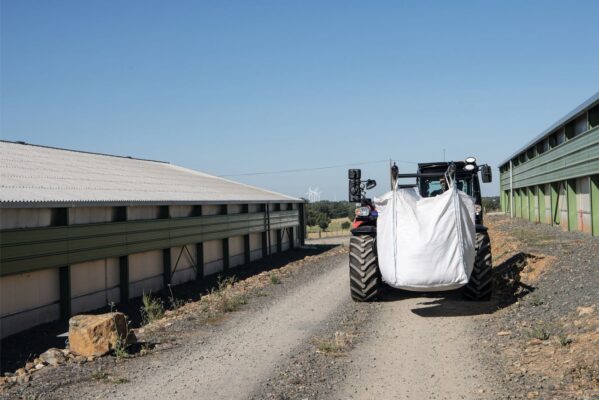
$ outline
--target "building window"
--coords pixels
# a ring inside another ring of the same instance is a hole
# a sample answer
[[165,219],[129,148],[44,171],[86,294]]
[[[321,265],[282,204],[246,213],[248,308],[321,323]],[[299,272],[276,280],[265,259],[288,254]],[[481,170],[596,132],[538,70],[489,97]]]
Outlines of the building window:
[[574,121],[574,134],[575,136],[587,131],[588,129],[588,122],[586,112],[585,114],[581,116]]
[[563,144],[566,140],[566,137],[564,128],[561,128],[558,132],[556,136],[556,141],[557,145]]
[[599,105],[598,105],[588,111],[588,115],[589,129],[595,128],[595,127],[599,126]]

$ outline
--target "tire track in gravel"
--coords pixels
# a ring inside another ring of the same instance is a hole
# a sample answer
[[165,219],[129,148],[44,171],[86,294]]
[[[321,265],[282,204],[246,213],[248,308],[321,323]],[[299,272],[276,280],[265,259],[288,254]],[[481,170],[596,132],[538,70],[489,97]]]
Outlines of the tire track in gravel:
[[426,297],[388,289],[369,327],[364,330],[364,339],[349,355],[353,361],[346,373],[345,380],[332,397],[338,399],[469,399],[488,398],[489,386],[475,350],[476,337],[471,334],[475,326],[475,314],[484,311],[485,306],[462,300],[458,292],[448,292]]
[[222,333],[206,338],[202,345],[195,347],[187,346],[180,351],[170,353],[167,360],[160,360],[160,368],[147,372],[141,371],[132,381],[134,385],[121,385],[109,394],[108,398],[131,399],[167,398],[189,399],[206,398],[233,399],[244,398],[271,375],[274,366],[283,362],[295,348],[307,340],[339,305],[350,301],[346,282],[347,272],[346,268],[347,254],[329,258],[327,270],[300,286],[291,288],[290,292],[277,300],[272,305],[236,318],[223,327]]

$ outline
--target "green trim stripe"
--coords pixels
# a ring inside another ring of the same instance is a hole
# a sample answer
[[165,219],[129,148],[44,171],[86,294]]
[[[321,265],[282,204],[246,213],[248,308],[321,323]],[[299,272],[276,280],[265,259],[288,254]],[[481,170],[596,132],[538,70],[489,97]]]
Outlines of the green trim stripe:
[[[51,268],[110,257],[118,257],[145,251],[162,249],[210,240],[224,239],[229,237],[266,231],[266,217],[264,212],[221,215],[151,220],[116,222],[55,227],[2,230],[0,234],[0,276]],[[270,211],[270,229],[279,229],[299,225],[299,210]]]

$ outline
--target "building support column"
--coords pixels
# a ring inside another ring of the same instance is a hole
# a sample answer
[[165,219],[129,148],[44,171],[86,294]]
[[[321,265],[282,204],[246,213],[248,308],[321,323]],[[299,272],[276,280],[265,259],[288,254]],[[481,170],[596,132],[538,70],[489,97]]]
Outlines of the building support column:
[[120,256],[119,259],[119,275],[120,303],[124,303],[128,302],[129,298],[129,271],[128,256]]
[[244,260],[245,264],[249,264],[251,260],[250,237],[249,233],[248,235],[244,235]]
[[228,271],[230,266],[229,251],[229,238],[226,238],[222,239],[222,251],[223,267],[223,271],[226,272]]
[[290,249],[293,249],[295,246],[294,239],[295,241],[294,228],[295,227],[289,227],[288,230],[289,241],[290,245]]
[[262,249],[262,256],[263,258],[267,257],[268,253],[268,243],[267,232],[265,231],[261,233]]
[[58,269],[59,275],[59,288],[60,298],[59,302],[60,306],[60,315],[62,320],[68,320],[71,316],[71,285],[70,266],[63,266]]
[[277,244],[277,253],[281,253],[282,251],[283,232],[283,230],[282,229],[278,229],[276,230]]
[[198,280],[203,279],[204,275],[204,250],[203,243],[197,243],[196,246],[196,280]]
[[167,290],[168,286],[171,282],[171,253],[170,248],[166,248],[168,249],[163,249],[163,290]]

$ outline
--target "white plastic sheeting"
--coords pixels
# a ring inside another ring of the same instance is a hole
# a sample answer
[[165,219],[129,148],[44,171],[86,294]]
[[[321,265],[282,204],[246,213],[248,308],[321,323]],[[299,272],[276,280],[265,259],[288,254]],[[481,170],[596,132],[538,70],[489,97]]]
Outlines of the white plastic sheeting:
[[374,200],[379,216],[377,222],[377,246],[379,265],[383,281],[395,288],[417,291],[431,291],[456,289],[466,284],[472,271],[475,255],[475,207],[474,199],[454,186],[437,197],[423,198],[415,188],[394,190]]

